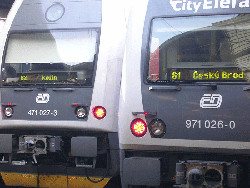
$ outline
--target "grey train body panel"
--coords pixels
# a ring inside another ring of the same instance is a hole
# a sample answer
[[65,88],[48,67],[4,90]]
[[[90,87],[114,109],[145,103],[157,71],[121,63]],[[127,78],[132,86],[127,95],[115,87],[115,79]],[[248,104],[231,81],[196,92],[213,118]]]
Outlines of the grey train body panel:
[[[21,113],[13,114],[11,119],[16,120],[42,120],[43,117],[45,121],[46,120],[61,120],[76,121],[74,110],[75,107],[74,104],[82,104],[86,106],[90,107],[92,94],[93,90],[92,88],[72,88],[68,91],[58,91],[52,88],[47,88],[46,91],[39,89],[34,88],[34,91],[17,91],[13,88],[2,88],[2,103],[4,104],[11,103],[15,104],[15,112],[23,112]],[[50,94],[50,98],[48,103],[44,104],[40,104],[36,103],[36,98],[40,92],[40,94],[46,93]],[[27,114],[29,110],[34,110],[37,109],[39,110],[32,115]],[[49,110],[48,115],[42,115],[44,110]],[[85,119],[81,121],[88,121]],[[6,117],[5,120],[9,120]],[[56,110],[56,114],[54,113]]]
[[[244,82],[234,83],[225,83],[216,81],[217,89],[213,91],[212,87],[192,84],[179,84],[181,91],[173,90],[149,90],[149,88],[155,84],[145,83],[147,78],[145,74],[145,64],[148,60],[147,54],[148,40],[150,30],[148,29],[150,26],[152,18],[159,17],[163,15],[167,17],[175,17],[208,15],[249,13],[250,8],[238,8],[240,7],[223,9],[222,8],[212,9],[212,0],[207,10],[200,6],[200,9],[194,13],[194,9],[188,10],[173,11],[172,6],[166,1],[149,1],[148,7],[151,7],[155,12],[148,9],[145,19],[142,40],[142,50],[141,54],[142,74],[142,102],[144,111],[157,112],[157,116],[152,118],[146,118],[148,124],[153,119],[158,118],[163,120],[166,124],[167,133],[165,135],[162,139],[176,139],[199,140],[228,141],[250,142],[249,138],[248,123],[250,119],[248,112],[250,108],[246,105],[249,101],[249,93],[243,89],[248,86]],[[219,94],[222,98],[222,102],[220,108],[203,108],[200,106],[200,102],[204,94]],[[222,128],[205,128],[205,120],[212,121],[223,121],[226,125]],[[201,120],[202,123],[201,127],[187,129],[185,125],[187,120]],[[235,121],[235,128],[228,126],[231,121]],[[171,86],[171,84],[165,84],[162,88]],[[158,10],[157,7],[163,7]]]
[[[22,112],[15,115],[10,119],[17,120],[64,120],[79,121],[74,115],[74,105],[72,108],[72,104],[82,104],[85,106],[90,107],[93,93],[93,87],[85,88],[87,87],[79,88],[69,88],[69,90],[57,90],[50,85],[46,86],[44,90],[42,85],[27,90],[23,89],[18,90],[13,88],[2,88],[2,104],[15,103],[15,112]],[[102,1],[95,1],[90,3],[85,1],[73,2],[60,2],[65,8],[65,12],[61,19],[56,22],[51,22],[45,19],[46,10],[55,3],[51,2],[45,2],[23,1],[23,2],[14,19],[10,29],[9,34],[23,31],[28,32],[33,32],[65,29],[100,28],[101,26]],[[50,101],[45,104],[40,104],[36,103],[36,98],[39,93],[43,94],[50,93]],[[35,114],[29,115],[28,110],[38,110],[38,112],[45,110],[50,110],[49,115],[44,116],[39,113],[35,112]],[[81,12],[85,9],[90,10],[96,14],[93,14],[88,11]],[[71,13],[74,9],[74,14]],[[57,112],[54,114],[55,109]],[[62,101],[68,101],[66,103]],[[82,120],[86,122],[86,119]]]
[[[10,31],[17,30],[26,30],[39,29],[43,30],[46,29],[65,28],[69,29],[72,28],[76,28],[95,27],[100,27],[102,18],[102,1],[60,1],[45,1],[47,2],[40,1],[36,1],[24,0],[21,7],[18,11],[17,15],[14,20],[11,27]],[[46,19],[45,14],[47,9],[52,5],[56,3],[61,4],[65,7],[64,14],[60,20],[56,21],[51,22]]]
[[[91,84],[87,86],[63,86],[64,89],[57,89],[61,86],[54,86],[46,83],[45,87],[41,84],[29,86],[24,86],[24,89],[16,87],[2,87],[1,102],[3,106],[9,103],[14,103],[14,115],[10,118],[2,117],[2,128],[17,128],[20,122],[23,127],[28,129],[33,128],[35,119],[38,128],[51,128],[56,127],[80,130],[98,130],[110,132],[117,132],[117,117],[121,69],[123,46],[121,41],[123,36],[125,19],[120,22],[121,14],[114,19],[111,12],[108,15],[108,3],[103,6],[101,1],[64,1],[58,2],[48,1],[44,2],[40,1],[23,1],[8,31],[8,37],[12,34],[35,33],[53,31],[60,31],[64,32],[71,31],[80,31],[86,29],[94,29],[98,32],[96,48],[98,54],[95,58],[93,64],[93,74]],[[45,15],[47,10],[50,6],[61,3],[64,7],[64,13],[61,19],[57,21],[47,21]],[[103,120],[96,121],[91,112],[92,107],[99,106],[106,106],[108,114]],[[74,108],[74,104],[82,105],[86,107],[88,112],[87,118],[83,119],[76,118]],[[48,103],[40,104],[36,103],[36,98],[39,95],[49,94],[51,96]],[[117,27],[110,32],[108,32],[111,23],[117,23]],[[44,110],[48,110],[49,115],[42,115]],[[107,98],[106,95],[110,96],[109,91],[114,97]],[[107,126],[102,126],[105,120]],[[119,10],[112,9],[114,13]],[[121,35],[113,35],[118,32]],[[6,46],[4,53],[6,55]],[[102,8],[105,10],[103,14]],[[30,114],[30,110],[34,112]],[[6,44],[9,44],[7,39]],[[28,104],[26,100],[30,101]]]
[[[249,8],[240,8],[236,6],[233,8],[214,8],[202,9],[202,4],[197,13],[192,10],[174,11],[169,1],[148,1],[147,8],[142,10],[145,15],[140,23],[140,29],[136,32],[131,28],[131,37],[138,37],[139,44],[135,46],[126,54],[127,62],[136,61],[135,70],[130,76],[124,71],[123,75],[128,77],[123,77],[126,82],[122,82],[121,94],[120,111],[125,113],[124,119],[121,117],[121,124],[130,124],[126,118],[145,118],[148,125],[154,119],[162,119],[166,125],[166,134],[160,139],[150,138],[149,132],[139,140],[130,133],[129,127],[126,128],[119,126],[122,131],[128,132],[128,134],[121,134],[121,138],[120,147],[123,149],[136,148],[140,149],[140,145],[143,147],[150,147],[150,151],[156,145],[174,147],[190,147],[190,143],[194,147],[234,149],[244,149],[247,154],[249,149],[248,144],[249,140],[248,119],[249,119],[247,101],[249,100],[247,88],[249,84],[246,82],[223,82],[217,81],[211,82],[181,83],[147,83],[147,63],[149,60],[148,47],[149,49],[150,28],[152,19],[162,17],[166,18],[195,16],[216,15],[247,13]],[[204,95],[218,95],[222,96],[221,105],[217,108],[202,108],[200,103]],[[222,129],[205,128],[205,123],[214,121],[218,122],[223,121],[224,125]],[[197,127],[188,129],[186,126],[186,120],[196,120],[201,122],[201,128]],[[132,112],[151,112],[157,116],[132,115]],[[141,49],[139,53],[135,56],[132,51]],[[134,93],[138,93],[138,95],[131,97],[130,93]],[[134,104],[127,111],[125,106],[128,106]],[[126,88],[130,81],[130,91]],[[213,90],[213,84],[216,84],[216,90]],[[126,45],[133,45],[130,40]],[[135,15],[133,20],[139,19]],[[138,86],[137,79],[141,80]],[[138,66],[138,60],[140,60],[140,66]],[[140,70],[140,76],[136,75]]]
[[[92,177],[99,177],[98,181],[107,180],[119,172],[118,148],[118,107],[122,64],[124,49],[126,22],[123,3],[111,0],[105,1],[98,0],[88,1],[83,0],[71,1],[16,0],[7,18],[1,37],[0,53],[2,57],[1,62],[1,76],[2,80],[1,91],[0,138],[7,141],[12,140],[8,145],[0,147],[0,156],[3,161],[0,165],[0,172],[7,171],[13,173],[34,173],[39,178],[39,170],[45,174],[52,174],[72,176],[79,176]],[[42,166],[50,163],[52,171],[44,171]],[[16,164],[20,164],[23,168],[19,168]],[[31,169],[36,168],[35,173]],[[39,186],[39,180],[35,186]],[[84,151],[80,151],[81,146]]]

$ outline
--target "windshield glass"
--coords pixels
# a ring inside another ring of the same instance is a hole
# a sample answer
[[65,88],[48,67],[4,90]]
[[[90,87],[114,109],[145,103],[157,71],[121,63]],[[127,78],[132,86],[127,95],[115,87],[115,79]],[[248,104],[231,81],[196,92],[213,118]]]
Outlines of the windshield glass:
[[88,86],[92,85],[92,80],[94,65],[93,67],[97,49],[97,41],[98,31],[94,29],[87,29],[89,30],[65,31],[52,31],[45,33],[33,33],[11,34],[8,42],[5,60],[2,69],[2,79],[3,85],[41,84],[48,84],[79,85]]
[[240,15],[227,15],[205,16],[188,17],[168,18],[156,18],[152,20],[150,44],[150,52],[148,77],[147,78],[148,82],[157,82],[162,83],[199,81],[202,82],[213,82],[218,81],[222,82],[227,81],[245,81],[248,76],[250,52],[250,14],[242,14]]

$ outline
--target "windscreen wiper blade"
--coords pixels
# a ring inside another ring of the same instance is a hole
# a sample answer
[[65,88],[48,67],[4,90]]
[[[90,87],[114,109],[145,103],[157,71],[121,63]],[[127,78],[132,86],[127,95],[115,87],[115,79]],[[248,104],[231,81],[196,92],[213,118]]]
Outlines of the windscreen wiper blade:
[[181,84],[169,85],[162,86],[162,85],[149,86],[149,91],[154,91],[159,90],[164,91],[162,90],[167,91],[180,91],[181,89],[182,84],[184,84],[183,86],[187,84],[189,86],[202,86],[211,87],[212,90],[217,90],[217,84],[215,83],[199,83],[191,81],[192,82],[187,83],[187,82]]
[[181,89],[182,88],[178,85],[173,85],[159,86],[155,85],[157,86],[149,86],[149,91],[161,90],[162,91],[180,91]]
[[19,88],[14,88],[14,91],[33,91],[33,88],[30,88],[28,87],[29,88],[25,87],[23,89],[23,87]]
[[17,86],[22,87],[22,84],[16,82],[14,83],[4,83],[1,85],[6,86]]
[[195,86],[205,86],[213,88],[211,89],[213,90],[217,90],[217,84],[215,83],[195,83]]

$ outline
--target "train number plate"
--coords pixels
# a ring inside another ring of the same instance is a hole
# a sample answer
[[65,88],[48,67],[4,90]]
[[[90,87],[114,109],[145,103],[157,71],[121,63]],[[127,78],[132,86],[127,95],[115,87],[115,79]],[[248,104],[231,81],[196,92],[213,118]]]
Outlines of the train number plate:
[[58,111],[56,110],[28,110],[28,115],[33,116],[57,116],[58,115]]
[[226,122],[219,120],[221,121],[211,120],[203,120],[205,121],[199,120],[186,120],[186,128],[191,129],[203,128],[210,129],[221,129],[225,128],[232,129],[232,130],[236,128],[236,125],[235,121],[232,121]]

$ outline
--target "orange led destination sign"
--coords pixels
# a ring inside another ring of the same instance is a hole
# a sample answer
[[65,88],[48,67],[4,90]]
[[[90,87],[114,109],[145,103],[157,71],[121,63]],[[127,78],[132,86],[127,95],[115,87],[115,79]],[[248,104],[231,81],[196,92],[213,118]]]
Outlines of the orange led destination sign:
[[[53,75],[39,75],[38,78],[43,81],[44,80],[52,80],[50,81],[58,80],[57,76]],[[20,75],[20,80],[23,81],[33,80],[35,76],[33,75],[22,75],[21,77]]]
[[210,71],[204,70],[187,70],[173,71],[172,69],[170,79],[175,80],[244,80],[244,73],[245,72],[234,69],[229,70],[214,70]]

